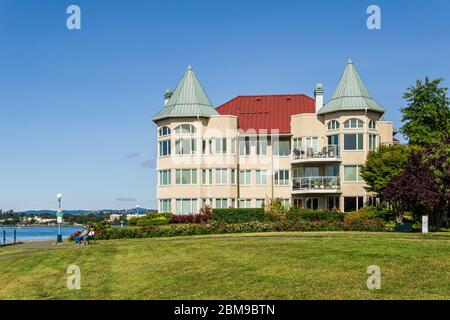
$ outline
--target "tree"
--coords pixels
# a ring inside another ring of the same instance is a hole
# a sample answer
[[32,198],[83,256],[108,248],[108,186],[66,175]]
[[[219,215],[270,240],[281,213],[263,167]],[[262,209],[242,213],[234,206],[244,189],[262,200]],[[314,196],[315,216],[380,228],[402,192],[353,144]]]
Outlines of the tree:
[[448,216],[450,204],[450,144],[442,143],[441,144],[430,146],[423,150],[413,150],[403,171],[399,174],[392,178],[384,193],[386,199],[392,202],[395,212],[399,215],[406,211],[411,211],[416,220],[423,215],[430,215],[430,223],[436,230],[440,229],[446,216]]
[[389,185],[392,178],[402,172],[406,164],[412,147],[401,145],[396,145],[392,146],[381,146],[378,150],[369,153],[366,163],[361,170],[361,176],[368,185],[367,190],[378,194],[382,199],[385,188]]
[[449,99],[447,95],[448,88],[439,87],[442,79],[429,80],[427,76],[424,83],[419,79],[414,86],[409,87],[403,98],[408,102],[408,106],[402,109],[403,116],[402,121],[406,124],[401,128],[401,132],[408,138],[410,144],[425,145],[432,143],[437,143],[450,136],[450,112]]

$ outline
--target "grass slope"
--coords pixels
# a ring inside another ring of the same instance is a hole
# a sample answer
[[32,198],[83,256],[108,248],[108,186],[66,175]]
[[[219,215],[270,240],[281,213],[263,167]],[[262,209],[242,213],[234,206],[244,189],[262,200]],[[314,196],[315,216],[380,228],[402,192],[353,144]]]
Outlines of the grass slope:
[[[89,246],[66,245],[48,249],[24,249],[0,248],[0,299],[449,299],[450,287],[450,236],[442,234],[424,236],[420,235],[354,233],[270,233],[264,234],[203,236],[165,239],[138,239],[105,241]],[[71,264],[77,264],[81,269],[81,290],[67,290],[66,285],[66,268]],[[379,265],[382,272],[382,289],[374,291],[366,289],[367,272],[369,265]]]

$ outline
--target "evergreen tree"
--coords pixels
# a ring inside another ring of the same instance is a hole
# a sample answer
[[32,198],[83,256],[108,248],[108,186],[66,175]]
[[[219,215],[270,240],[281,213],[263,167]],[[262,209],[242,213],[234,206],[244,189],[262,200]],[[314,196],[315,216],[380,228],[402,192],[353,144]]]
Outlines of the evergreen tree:
[[407,101],[408,106],[402,109],[403,117],[402,121],[406,124],[401,128],[401,132],[408,138],[410,144],[425,145],[437,143],[450,136],[450,112],[449,99],[447,95],[448,88],[444,88],[440,86],[442,79],[429,80],[427,76],[424,83],[419,79],[414,86],[409,87],[403,98]]

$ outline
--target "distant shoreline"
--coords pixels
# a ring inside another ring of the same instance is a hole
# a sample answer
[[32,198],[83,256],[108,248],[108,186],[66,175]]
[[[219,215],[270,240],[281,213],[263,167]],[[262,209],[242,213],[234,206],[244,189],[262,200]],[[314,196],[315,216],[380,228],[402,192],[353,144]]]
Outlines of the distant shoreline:
[[[55,224],[28,224],[22,225],[24,224],[21,224],[17,225],[0,225],[0,227],[8,227],[12,228],[23,227],[56,227],[59,225]],[[63,224],[60,226],[65,227],[81,227],[85,225],[81,224]]]

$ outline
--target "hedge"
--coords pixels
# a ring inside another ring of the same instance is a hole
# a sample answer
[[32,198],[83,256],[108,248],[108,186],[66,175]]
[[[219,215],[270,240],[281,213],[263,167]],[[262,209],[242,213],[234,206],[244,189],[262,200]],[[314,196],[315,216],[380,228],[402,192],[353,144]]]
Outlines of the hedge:
[[226,209],[213,209],[212,212],[213,217],[212,218],[216,221],[220,222],[233,223],[237,223],[255,221],[263,222],[272,220],[272,217],[268,214],[265,213],[264,209],[260,208],[251,208],[247,209],[243,208],[230,208]]
[[316,220],[325,221],[343,221],[346,215],[345,213],[335,211],[313,210],[292,208],[286,215],[286,219],[289,221],[318,221]]
[[239,233],[274,232],[287,232],[300,231],[304,232],[315,231],[358,231],[379,232],[388,230],[380,220],[358,220],[354,219],[348,220],[344,219],[344,221],[313,221],[291,222],[287,221],[281,222],[261,222],[255,221],[251,222],[228,224],[230,223],[221,223],[183,224],[163,225],[159,226],[155,225],[136,228],[111,229],[104,225],[96,227],[96,238],[100,240],[127,238],[139,238],[170,237],[196,235]]

